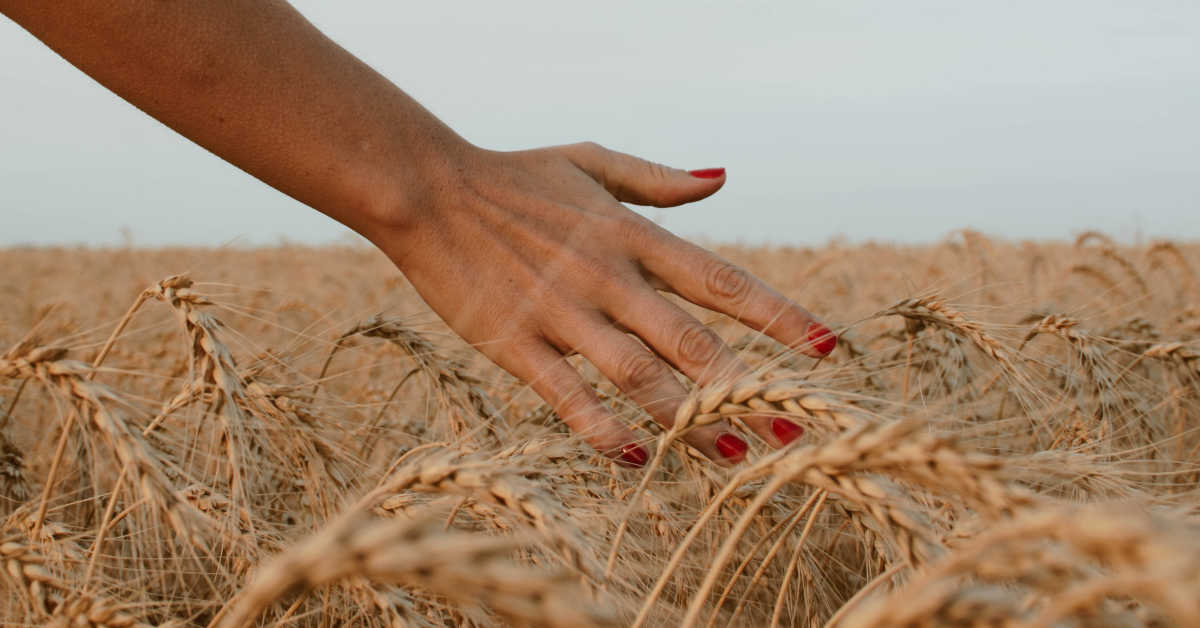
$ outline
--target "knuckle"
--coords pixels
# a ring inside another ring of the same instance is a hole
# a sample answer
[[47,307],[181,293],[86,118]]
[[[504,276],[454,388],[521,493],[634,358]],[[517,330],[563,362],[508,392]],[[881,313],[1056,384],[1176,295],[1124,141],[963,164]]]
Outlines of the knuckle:
[[641,243],[649,241],[654,237],[654,233],[647,223],[647,221],[639,216],[632,215],[627,217],[623,217],[617,220],[615,224],[615,228],[619,239],[624,242],[631,243]]
[[[554,297],[555,307],[547,311],[553,315],[548,317],[551,321],[563,321],[565,317],[577,316],[582,304],[580,298],[586,298],[599,294],[606,294],[627,289],[631,281],[636,275],[631,263],[605,256],[577,254],[564,268],[569,275],[573,285],[560,285],[553,287],[556,293]],[[561,294],[570,295],[564,298]]]
[[532,362],[531,358],[537,354],[542,345],[542,341],[536,329],[531,326],[523,326],[510,335],[507,341],[498,345],[506,353],[524,358],[528,362]]
[[584,141],[577,144],[576,145],[581,152],[582,152],[592,156],[599,156],[605,153],[607,150],[604,146],[594,141]]
[[665,166],[656,162],[646,161],[645,163],[650,177],[655,181],[660,182],[668,180],[671,174]]
[[[538,334],[557,334],[560,328],[556,323],[564,320],[573,313],[577,306],[573,301],[563,298],[556,292],[551,292],[559,287],[552,285],[544,285],[540,293],[535,292],[530,295],[528,302],[531,307],[528,316],[532,319]],[[502,316],[511,313],[501,311]]]
[[[539,356],[545,344],[534,330],[522,323],[520,327],[513,327],[511,332],[506,332],[506,338],[492,343],[481,342],[481,352],[511,373],[524,381],[533,382],[544,375],[540,367]],[[491,330],[476,334],[471,334],[468,338],[468,342],[478,342],[483,338],[496,336]],[[543,394],[546,390],[539,390]]]
[[708,263],[704,273],[706,289],[711,296],[724,302],[738,304],[745,302],[749,296],[754,282],[748,272],[735,265],[720,259],[714,259]]
[[716,358],[722,346],[722,342],[718,335],[711,329],[697,322],[693,322],[685,326],[679,335],[677,345],[677,352],[681,359],[693,365],[706,365]]
[[623,357],[617,368],[618,385],[628,392],[645,390],[654,387],[666,373],[665,366],[655,357],[646,351],[635,351]]

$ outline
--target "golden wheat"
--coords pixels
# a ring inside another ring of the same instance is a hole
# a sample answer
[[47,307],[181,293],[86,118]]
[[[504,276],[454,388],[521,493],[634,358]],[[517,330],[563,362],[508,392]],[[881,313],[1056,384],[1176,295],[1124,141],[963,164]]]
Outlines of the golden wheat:
[[[720,250],[840,327],[839,349],[819,362],[687,304],[739,351],[751,375],[688,389],[671,427],[659,426],[585,362],[577,363],[608,405],[654,446],[647,469],[627,470],[588,449],[525,387],[454,338],[381,254],[357,247],[196,250],[0,250],[0,380],[0,615],[8,625],[113,626],[489,626],[493,625],[814,626],[1151,626],[1200,624],[1200,520],[1200,327],[1195,244],[1162,242],[1130,247],[1094,231],[1071,243],[1009,243],[965,230],[937,245]],[[681,438],[699,425],[783,416],[805,428],[804,437],[777,451],[756,440],[744,465],[723,470],[702,459]]]

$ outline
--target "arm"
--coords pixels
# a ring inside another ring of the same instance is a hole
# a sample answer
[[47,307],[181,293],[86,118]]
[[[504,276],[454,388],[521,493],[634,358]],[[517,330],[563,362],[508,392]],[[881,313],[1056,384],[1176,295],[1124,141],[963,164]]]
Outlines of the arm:
[[416,205],[417,199],[392,196],[418,193],[399,184],[439,176],[438,170],[449,165],[448,153],[468,148],[463,140],[395,86],[317,30],[287,3],[279,1],[149,2],[134,0],[67,0],[51,2],[0,0],[1,10],[89,76],[176,131],[279,190],[360,232],[369,232],[389,208]]
[[[563,356],[577,350],[662,424],[669,425],[686,391],[673,377],[670,365],[702,384],[743,374],[747,369],[715,334],[658,293],[665,290],[735,318],[815,357],[831,352],[837,339],[807,312],[744,271],[652,224],[620,203],[673,206],[710,196],[725,183],[724,170],[683,171],[640,160],[590,143],[506,153],[483,150],[469,144],[394,85],[320,33],[286,2],[271,0],[176,2],[61,0],[51,2],[0,0],[1,10],[94,79],[165,124],[256,177],[364,235],[392,259],[427,302],[454,330],[501,366],[528,383],[593,447],[634,466],[646,458],[630,430],[605,410],[593,391]],[[718,463],[733,464],[744,455],[745,445],[725,423],[693,429],[686,440]],[[763,417],[746,420],[751,429],[776,447],[795,437],[799,429],[783,420]]]

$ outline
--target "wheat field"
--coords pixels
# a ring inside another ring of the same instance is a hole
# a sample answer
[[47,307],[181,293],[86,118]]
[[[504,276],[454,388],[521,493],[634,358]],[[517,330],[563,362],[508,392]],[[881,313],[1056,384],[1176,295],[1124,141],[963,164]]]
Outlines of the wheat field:
[[[690,308],[739,351],[754,377],[690,392],[669,430],[658,426],[579,358],[578,366],[653,452],[646,470],[624,469],[584,446],[531,391],[456,339],[380,253],[364,246],[197,249],[0,249],[0,569],[2,625],[115,626],[924,626],[1200,626],[1200,280],[1200,246],[1184,243],[1116,244],[1102,233],[1083,233],[1076,242],[1010,243],[965,230],[926,246],[828,244],[818,248],[717,248],[837,327],[839,347],[820,362],[794,353],[722,316]],[[805,434],[780,451],[753,440],[747,462],[728,470],[705,462],[679,439],[697,424],[755,414],[790,417]]]

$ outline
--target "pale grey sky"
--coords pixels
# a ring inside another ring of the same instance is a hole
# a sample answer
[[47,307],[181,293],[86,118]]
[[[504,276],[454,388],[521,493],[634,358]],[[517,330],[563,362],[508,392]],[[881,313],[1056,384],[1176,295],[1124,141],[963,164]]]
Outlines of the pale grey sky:
[[[294,4],[329,35],[394,81],[474,143],[498,150],[588,140],[680,167],[727,166],[730,178],[723,192],[694,206],[646,212],[677,233],[711,240],[813,244],[838,236],[858,240],[932,241],[964,226],[1011,238],[1065,238],[1090,227],[1125,236],[1200,238],[1200,4],[1194,0],[1051,0],[996,2],[863,0],[724,2],[411,2],[301,0]],[[116,243],[127,226],[138,244],[320,242],[339,239],[344,229],[184,140],[92,82],[12,22],[0,16],[0,243]]]

